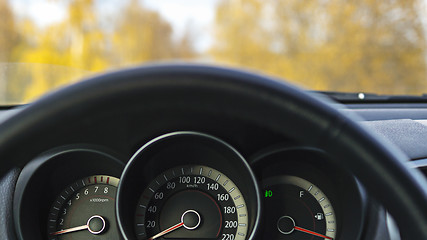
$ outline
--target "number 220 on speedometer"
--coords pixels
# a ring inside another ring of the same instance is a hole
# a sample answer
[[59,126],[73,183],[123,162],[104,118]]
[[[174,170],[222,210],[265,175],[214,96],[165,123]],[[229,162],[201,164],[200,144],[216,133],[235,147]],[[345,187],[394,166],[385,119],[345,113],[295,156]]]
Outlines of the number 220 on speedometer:
[[241,240],[246,239],[248,224],[248,216],[246,204],[243,196],[239,189],[232,180],[222,173],[210,167],[197,165],[186,165],[167,170],[152,180],[140,196],[136,210],[134,223],[135,233],[138,239],[202,239]]

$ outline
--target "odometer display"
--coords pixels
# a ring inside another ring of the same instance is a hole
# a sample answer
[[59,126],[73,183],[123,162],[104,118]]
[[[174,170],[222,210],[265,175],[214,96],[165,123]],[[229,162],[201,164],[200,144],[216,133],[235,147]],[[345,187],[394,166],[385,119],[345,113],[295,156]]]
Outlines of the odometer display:
[[210,167],[197,165],[188,165],[171,169],[157,176],[145,189],[139,199],[135,215],[135,233],[138,239],[205,239],[242,240],[246,238],[248,223],[248,214],[244,197],[232,180],[222,173]]

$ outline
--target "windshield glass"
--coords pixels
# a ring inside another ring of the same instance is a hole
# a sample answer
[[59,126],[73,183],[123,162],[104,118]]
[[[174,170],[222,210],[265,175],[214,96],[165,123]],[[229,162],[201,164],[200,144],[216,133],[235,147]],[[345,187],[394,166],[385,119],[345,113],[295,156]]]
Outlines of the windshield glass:
[[284,79],[311,90],[389,94],[418,94],[427,93],[426,42],[427,27],[426,0],[395,0],[391,1],[361,0],[316,0],[312,1],[290,0],[36,0],[0,0],[0,105],[24,103],[31,101],[50,90],[103,71],[161,61],[188,61],[245,68]]

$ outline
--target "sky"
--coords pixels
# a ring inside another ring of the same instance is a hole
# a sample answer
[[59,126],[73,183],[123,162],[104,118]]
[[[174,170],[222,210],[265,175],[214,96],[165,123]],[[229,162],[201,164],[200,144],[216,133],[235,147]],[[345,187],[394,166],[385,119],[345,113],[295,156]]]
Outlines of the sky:
[[[174,37],[180,37],[188,24],[197,33],[203,33],[195,36],[195,46],[198,51],[203,51],[208,49],[212,42],[212,24],[214,20],[214,12],[215,6],[218,0],[140,0],[143,5],[157,11],[173,26],[174,32]],[[60,21],[66,16],[66,11],[67,1],[63,0],[12,0],[10,2],[15,13],[21,16],[30,16],[36,24],[41,27]],[[97,4],[99,11],[107,16],[117,10],[118,6],[123,4],[124,0],[98,0]]]
[[208,48],[212,42],[213,37],[212,36],[213,30],[212,28],[214,20],[214,12],[215,6],[218,0],[145,0],[144,4],[153,9],[159,11],[161,15],[171,23],[177,31],[175,34],[185,31],[185,28],[188,24],[195,29],[195,33],[200,32],[205,34],[196,35],[195,40],[196,48],[200,50],[204,50]]
[[22,0],[12,0],[14,1],[9,1],[12,6],[14,12],[20,16],[28,16],[32,18],[35,23],[39,26],[44,26],[56,22],[61,21],[64,17],[66,13],[65,4],[64,6],[64,1],[40,0],[38,1]]

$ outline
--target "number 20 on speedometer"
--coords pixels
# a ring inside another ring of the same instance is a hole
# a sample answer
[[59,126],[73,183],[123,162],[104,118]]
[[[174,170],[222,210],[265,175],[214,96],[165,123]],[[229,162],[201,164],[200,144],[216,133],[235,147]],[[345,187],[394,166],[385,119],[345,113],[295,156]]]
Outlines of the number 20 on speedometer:
[[246,204],[243,196],[239,189],[232,180],[222,173],[210,167],[197,165],[186,165],[167,170],[154,179],[143,192],[138,201],[134,223],[135,233],[138,239],[210,239],[233,240],[242,240],[246,239],[248,223],[248,214]]

